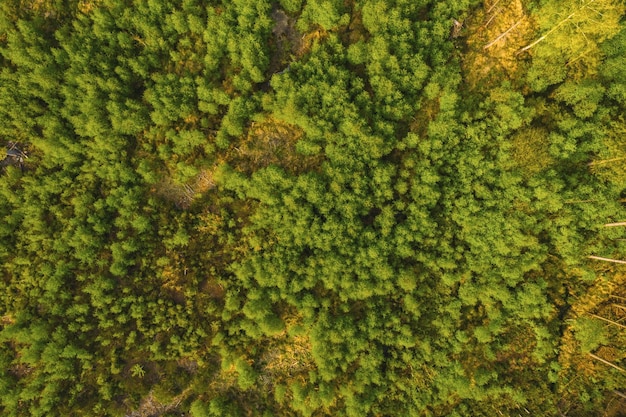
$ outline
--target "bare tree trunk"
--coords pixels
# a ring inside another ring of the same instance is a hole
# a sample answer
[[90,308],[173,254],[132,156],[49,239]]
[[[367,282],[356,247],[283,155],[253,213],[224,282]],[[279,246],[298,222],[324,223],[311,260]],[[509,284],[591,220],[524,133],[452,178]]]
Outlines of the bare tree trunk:
[[563,203],[568,204],[572,204],[585,203],[589,203],[598,202],[598,200],[594,199],[589,199],[585,200],[568,200]]
[[525,52],[544,40],[552,33],[557,30],[560,26],[573,17],[579,12],[587,7],[592,3],[597,0],[590,0],[589,2],[582,6],[577,10],[573,12],[564,19],[559,22],[549,30],[546,34],[542,36],[538,39],[520,50],[519,53]]
[[619,327],[622,328],[626,329],[626,326],[609,319],[603,317],[595,314],[589,314],[593,317],[604,321]]
[[501,0],[496,0],[489,8],[486,12],[486,14],[489,14],[494,8]]
[[615,222],[617,223],[612,223],[604,224],[604,227],[611,227],[626,226],[626,222]]
[[588,256],[589,259],[604,261],[621,264],[626,264],[626,261],[613,259],[609,258],[600,257],[596,256]]
[[481,26],[481,28],[485,28],[492,22],[502,9],[500,7],[488,20],[488,21]]
[[612,390],[612,394],[613,393],[625,399],[626,399],[626,394],[624,394],[618,391],[614,390]]
[[504,32],[495,39],[486,45],[485,45],[483,49],[487,49],[492,46],[501,39],[505,37],[507,35],[523,21],[521,20],[517,21],[517,22]]
[[618,370],[622,372],[626,373],[626,370],[614,364],[591,353],[588,353],[589,356],[601,362]]
[[603,160],[593,161],[587,164],[590,166],[600,165],[612,162],[619,161],[626,159],[626,157],[617,157],[615,158],[607,159]]

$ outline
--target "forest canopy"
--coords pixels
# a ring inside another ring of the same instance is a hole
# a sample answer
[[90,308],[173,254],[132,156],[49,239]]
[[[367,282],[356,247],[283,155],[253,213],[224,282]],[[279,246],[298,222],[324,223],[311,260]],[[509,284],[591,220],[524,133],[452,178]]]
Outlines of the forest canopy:
[[0,413],[4,416],[359,416],[621,416],[626,408],[626,40],[625,4],[617,0],[40,0],[0,1]]

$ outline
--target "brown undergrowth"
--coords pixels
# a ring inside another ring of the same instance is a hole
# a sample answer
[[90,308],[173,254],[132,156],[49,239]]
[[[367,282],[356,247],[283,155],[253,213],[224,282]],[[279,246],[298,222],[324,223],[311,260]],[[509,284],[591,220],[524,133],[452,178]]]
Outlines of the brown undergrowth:
[[273,118],[269,117],[262,121],[252,123],[245,137],[238,145],[233,147],[225,161],[235,167],[238,171],[250,174],[262,168],[272,165],[277,165],[294,174],[314,169],[321,161],[319,156],[307,157],[297,153],[296,144],[304,135],[302,130],[294,126]]
[[[601,273],[592,286],[580,297],[575,298],[565,321],[565,326],[559,348],[559,362],[560,368],[558,388],[562,398],[559,408],[566,413],[571,411],[572,415],[579,415],[586,406],[581,402],[585,387],[589,386],[589,381],[604,380],[605,386],[615,385],[618,390],[620,385],[619,379],[626,371],[623,364],[626,357],[624,346],[626,339],[626,292],[623,287],[626,282],[626,274],[611,272]],[[581,340],[587,336],[576,333],[583,331],[576,326],[576,321],[582,319],[590,320],[603,329],[603,334],[594,345],[598,345],[589,352],[583,352]],[[615,396],[605,395],[604,416],[622,416],[621,412],[626,406],[626,398],[620,398],[619,391]]]
[[158,183],[153,186],[152,191],[158,196],[173,203],[179,208],[184,209],[188,209],[197,197],[207,192],[216,186],[213,175],[218,167],[214,166],[206,169],[202,169],[192,180],[184,184],[177,183],[170,177],[165,177]]
[[463,67],[466,81],[472,89],[483,83],[492,84],[501,81],[503,75],[513,80],[521,69],[521,58],[518,53],[532,35],[534,28],[534,24],[529,14],[525,9],[521,0],[485,0],[484,4],[467,23],[467,51],[463,60]]

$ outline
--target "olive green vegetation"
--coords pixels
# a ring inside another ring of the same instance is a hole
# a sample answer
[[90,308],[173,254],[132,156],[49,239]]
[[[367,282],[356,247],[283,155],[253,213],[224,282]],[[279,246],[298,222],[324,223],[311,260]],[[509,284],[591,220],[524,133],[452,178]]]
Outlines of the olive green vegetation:
[[626,407],[626,270],[618,261],[626,259],[626,100],[626,27],[624,2],[616,0],[515,1],[437,0],[93,0],[4,0],[0,6],[0,142],[13,152],[3,161],[0,184],[0,413],[4,416],[426,416],[618,416]]

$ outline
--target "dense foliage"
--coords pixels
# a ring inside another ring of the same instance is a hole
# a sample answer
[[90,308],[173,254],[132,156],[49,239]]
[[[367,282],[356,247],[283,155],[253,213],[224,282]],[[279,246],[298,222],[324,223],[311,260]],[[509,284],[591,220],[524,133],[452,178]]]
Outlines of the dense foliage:
[[257,416],[373,416],[618,415],[626,406],[626,289],[626,206],[626,29],[624,3],[616,0],[515,1],[438,0],[209,0],[6,0],[0,3],[0,141],[4,147],[0,183],[0,414],[6,416]]

